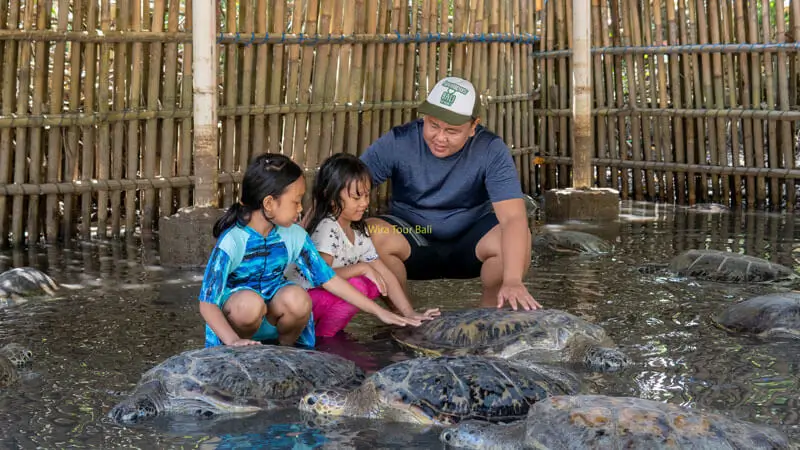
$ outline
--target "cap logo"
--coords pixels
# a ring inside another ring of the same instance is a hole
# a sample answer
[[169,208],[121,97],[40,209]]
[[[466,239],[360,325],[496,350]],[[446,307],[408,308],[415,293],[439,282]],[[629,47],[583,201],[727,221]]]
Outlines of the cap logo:
[[452,106],[455,101],[456,97],[455,94],[452,89],[448,89],[448,90],[443,92],[440,98],[440,104],[442,104],[448,106]]

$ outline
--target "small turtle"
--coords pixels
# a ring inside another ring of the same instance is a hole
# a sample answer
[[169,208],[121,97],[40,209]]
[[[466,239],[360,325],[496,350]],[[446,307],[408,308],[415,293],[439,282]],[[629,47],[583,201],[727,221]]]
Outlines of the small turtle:
[[750,333],[765,338],[787,338],[800,339],[800,292],[787,292],[785,293],[774,293],[755,297],[729,306],[721,313],[712,319],[715,324],[729,331]]
[[30,267],[18,267],[6,271],[0,274],[0,302],[8,304],[11,301],[35,296],[48,295],[52,296],[59,287],[57,283],[49,276],[45,273],[37,269]]
[[534,237],[533,242],[533,246],[536,251],[542,253],[571,254],[607,254],[612,252],[614,247],[611,243],[599,237],[589,233],[572,230],[545,230]]
[[698,203],[688,207],[687,208],[688,211],[703,213],[715,214],[726,213],[731,212],[731,208],[726,205],[718,203]]
[[19,344],[14,343],[10,343],[0,348],[0,388],[5,388],[15,383],[20,378],[18,369],[26,365],[31,360],[33,355],[30,350]]
[[641,273],[657,273],[665,270],[679,276],[709,281],[733,283],[770,283],[778,285],[791,285],[800,280],[800,276],[791,269],[782,265],[771,262],[761,258],[726,251],[697,249],[685,251],[673,258],[669,264],[649,264],[640,268]]
[[469,355],[415,358],[392,364],[370,375],[361,386],[349,391],[337,390],[315,390],[302,397],[299,410],[323,416],[345,416],[434,425],[449,425],[465,420],[504,421],[523,419],[531,405],[550,395],[572,394],[580,390],[580,383],[574,375],[562,369],[531,364],[523,366],[502,359]]
[[793,447],[786,435],[775,429],[731,418],[718,414],[694,411],[679,405],[632,397],[614,397],[598,395],[578,395],[574,396],[551,396],[531,406],[526,419],[505,425],[489,424],[485,422],[467,421],[441,432],[439,440],[453,447],[472,449],[500,448],[506,449],[699,449],[788,449]]
[[436,320],[425,322],[418,327],[396,329],[392,334],[393,339],[401,345],[418,353],[431,356],[476,354],[516,360],[522,358],[528,361],[546,363],[580,363],[592,370],[600,372],[616,371],[626,367],[631,363],[627,355],[615,348],[615,344],[602,328],[567,312],[554,309],[541,309],[530,311],[515,311],[490,308],[480,308],[467,310],[443,312]]
[[351,361],[333,354],[306,349],[265,345],[234,347],[225,345],[187,351],[169,358],[143,374],[132,394],[111,409],[109,416],[119,424],[133,423],[165,413],[191,414],[201,417],[209,417],[226,414],[247,414],[274,408],[295,407],[301,396],[316,388],[352,387],[364,380],[364,373]]

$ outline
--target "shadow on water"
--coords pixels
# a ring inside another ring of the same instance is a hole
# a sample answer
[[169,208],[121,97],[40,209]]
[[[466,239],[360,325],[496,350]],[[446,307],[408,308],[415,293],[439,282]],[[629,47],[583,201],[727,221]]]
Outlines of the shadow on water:
[[[135,384],[143,372],[178,352],[203,346],[203,325],[196,302],[203,271],[177,271],[160,268],[155,246],[130,241],[93,241],[68,248],[42,247],[0,254],[0,271],[26,264],[45,270],[65,286],[54,299],[32,301],[0,308],[0,345],[16,341],[31,346],[36,360],[21,382],[0,394],[0,447],[209,448],[440,448],[438,430],[361,420],[317,421],[293,410],[266,412],[244,418],[211,421],[171,418],[126,428],[111,423],[105,414]],[[542,305],[566,310],[602,325],[637,364],[622,374],[586,374],[588,391],[617,395],[630,395],[675,403],[774,426],[800,441],[799,397],[800,342],[764,342],[730,334],[711,325],[710,317],[730,303],[774,290],[765,286],[722,285],[678,279],[662,274],[641,274],[636,268],[645,263],[664,262],[685,249],[696,248],[727,250],[761,257],[798,269],[796,218],[791,215],[759,213],[713,214],[654,204],[625,202],[620,222],[600,229],[586,224],[566,224],[571,228],[595,233],[615,243],[614,254],[596,257],[535,256],[525,284]],[[388,339],[388,327],[361,313],[352,322],[345,335],[320,341],[319,348],[352,359],[367,372],[410,357]],[[478,279],[411,282],[411,293],[419,306],[438,306],[445,310],[477,306],[481,294]]]

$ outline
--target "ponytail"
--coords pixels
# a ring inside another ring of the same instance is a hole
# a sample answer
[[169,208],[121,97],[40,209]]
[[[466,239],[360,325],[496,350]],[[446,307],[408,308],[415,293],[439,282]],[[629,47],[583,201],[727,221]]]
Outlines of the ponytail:
[[237,223],[243,224],[248,222],[249,211],[238,202],[233,203],[226,211],[216,222],[213,228],[213,237],[218,238],[223,232]]

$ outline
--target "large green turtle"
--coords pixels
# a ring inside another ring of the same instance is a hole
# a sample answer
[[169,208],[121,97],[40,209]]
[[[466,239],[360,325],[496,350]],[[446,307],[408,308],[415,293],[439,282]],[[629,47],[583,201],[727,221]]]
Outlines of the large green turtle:
[[547,229],[537,233],[534,237],[533,242],[533,248],[539,253],[564,254],[607,254],[612,252],[614,248],[613,244],[595,235],[589,233],[573,230],[561,230]]
[[762,258],[725,251],[700,249],[691,249],[683,252],[672,259],[669,264],[649,264],[639,268],[642,273],[655,273],[664,270],[677,275],[701,280],[731,283],[768,283],[780,285],[790,285],[798,282],[800,276],[791,269],[782,265],[768,261]]
[[10,343],[0,348],[0,388],[5,388],[15,383],[20,378],[18,369],[26,365],[32,358],[33,354],[28,348],[16,343]]
[[758,296],[729,306],[722,312],[711,319],[714,323],[722,328],[735,332],[742,332],[757,335],[763,338],[787,338],[800,339],[800,292],[785,292]]
[[314,390],[302,398],[299,405],[300,410],[323,416],[343,416],[437,425],[449,425],[465,420],[508,421],[524,418],[530,406],[548,396],[576,393],[580,388],[580,382],[572,373],[560,368],[533,364],[521,365],[497,358],[468,355],[460,356],[422,357],[391,364],[372,374],[358,387],[349,391],[338,389]]
[[598,395],[579,395],[575,396],[551,396],[531,406],[526,419],[503,425],[469,420],[441,432],[439,440],[453,447],[475,449],[501,448],[506,449],[639,449],[645,450],[668,449],[786,449],[793,448],[787,437],[778,430],[712,413],[694,411],[679,405],[632,397],[613,397]]
[[17,267],[0,273],[0,306],[25,298],[44,295],[54,295],[55,291],[59,288],[58,284],[49,276],[45,273],[37,269],[30,267]]
[[425,322],[418,327],[401,328],[393,331],[392,336],[402,346],[424,355],[457,355],[472,354],[545,363],[580,363],[594,371],[605,372],[623,369],[630,364],[629,357],[619,350],[603,328],[564,311],[553,309],[541,309],[530,311],[499,310],[494,308],[478,308],[465,310],[444,312],[435,320]]
[[207,417],[230,414],[245,414],[273,408],[295,407],[301,396],[316,388],[348,388],[359,384],[364,378],[363,372],[352,361],[333,354],[306,349],[265,345],[233,347],[225,345],[187,351],[171,357],[144,373],[131,395],[111,409],[108,415],[118,423],[133,423],[164,413],[186,414]]

